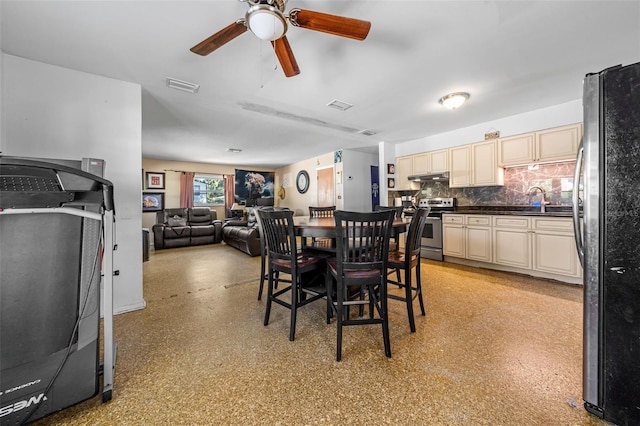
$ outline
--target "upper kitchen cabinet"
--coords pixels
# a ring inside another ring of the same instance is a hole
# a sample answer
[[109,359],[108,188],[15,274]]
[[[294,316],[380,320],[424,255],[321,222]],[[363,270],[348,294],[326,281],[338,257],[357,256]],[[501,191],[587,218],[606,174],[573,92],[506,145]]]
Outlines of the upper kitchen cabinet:
[[449,152],[448,148],[443,150],[433,151],[412,155],[412,175],[419,175],[434,174],[443,173],[449,171],[449,163],[448,158]]
[[564,161],[574,160],[576,157],[579,141],[582,135],[582,123],[571,125],[525,134],[499,139],[498,144],[499,166],[515,166],[533,163],[545,162]]
[[483,142],[452,148],[449,150],[450,162],[450,187],[493,186],[497,186],[504,185],[504,172],[502,168],[498,167],[496,151],[497,145],[495,140]]
[[415,189],[416,184],[407,178],[413,174],[413,156],[407,156],[403,157],[396,157],[395,174],[395,190],[410,190]]

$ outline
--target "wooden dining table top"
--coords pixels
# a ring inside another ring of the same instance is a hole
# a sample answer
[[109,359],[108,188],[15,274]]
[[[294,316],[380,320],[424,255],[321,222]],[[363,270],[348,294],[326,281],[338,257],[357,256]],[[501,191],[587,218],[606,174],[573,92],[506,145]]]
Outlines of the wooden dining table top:
[[[335,218],[333,217],[310,218],[309,216],[293,216],[294,226],[297,235],[315,237],[335,237]],[[396,233],[404,232],[412,220],[410,219],[395,218],[393,224],[393,228]]]

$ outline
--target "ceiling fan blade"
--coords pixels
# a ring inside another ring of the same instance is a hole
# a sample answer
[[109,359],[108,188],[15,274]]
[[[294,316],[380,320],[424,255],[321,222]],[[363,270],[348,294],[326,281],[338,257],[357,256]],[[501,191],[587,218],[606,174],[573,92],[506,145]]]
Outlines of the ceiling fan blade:
[[289,14],[290,22],[295,26],[358,40],[364,40],[368,35],[371,25],[369,21],[360,20],[312,11],[297,9],[292,9]]
[[289,43],[285,35],[283,37],[271,42],[286,77],[292,77],[299,74],[300,70],[296,61]]
[[233,23],[199,43],[190,49],[191,52],[204,56],[205,56],[247,31],[247,27],[245,25],[244,20],[240,20]]

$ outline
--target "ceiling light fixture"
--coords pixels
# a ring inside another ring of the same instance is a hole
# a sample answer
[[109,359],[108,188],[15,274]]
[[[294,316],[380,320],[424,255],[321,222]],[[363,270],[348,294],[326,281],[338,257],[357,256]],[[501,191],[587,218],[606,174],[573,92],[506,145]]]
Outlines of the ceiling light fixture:
[[470,96],[470,94],[465,92],[457,92],[455,93],[451,93],[446,95],[439,99],[439,103],[448,109],[456,109],[462,105]]
[[238,153],[242,152],[242,149],[234,148],[227,148],[226,151],[232,153]]
[[287,26],[286,19],[283,13],[285,0],[265,0],[250,7],[246,14],[245,18],[247,23],[247,27],[259,38],[263,40],[273,41],[283,37],[287,30]]

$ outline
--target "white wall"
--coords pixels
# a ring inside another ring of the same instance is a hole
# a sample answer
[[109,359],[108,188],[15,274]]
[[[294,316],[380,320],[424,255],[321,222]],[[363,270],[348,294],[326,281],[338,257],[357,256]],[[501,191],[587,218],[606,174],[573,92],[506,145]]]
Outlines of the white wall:
[[[372,211],[371,194],[371,165],[378,165],[378,159],[376,155],[356,151],[344,150],[342,158],[343,170],[343,190],[344,192],[343,209],[350,211]],[[385,175],[379,171],[381,178]]]
[[565,103],[487,122],[399,144],[395,145],[395,157],[402,156],[479,142],[484,140],[484,134],[493,129],[500,131],[500,135],[504,137],[576,123],[583,122],[582,99]]
[[105,159],[105,177],[114,184],[116,219],[116,234],[115,239],[118,249],[114,254],[114,269],[121,271],[114,279],[114,312],[119,313],[144,307],[142,286],[141,199],[141,89],[139,85],[120,81],[2,54],[2,137],[0,151],[5,155],[78,160],[85,157]]

